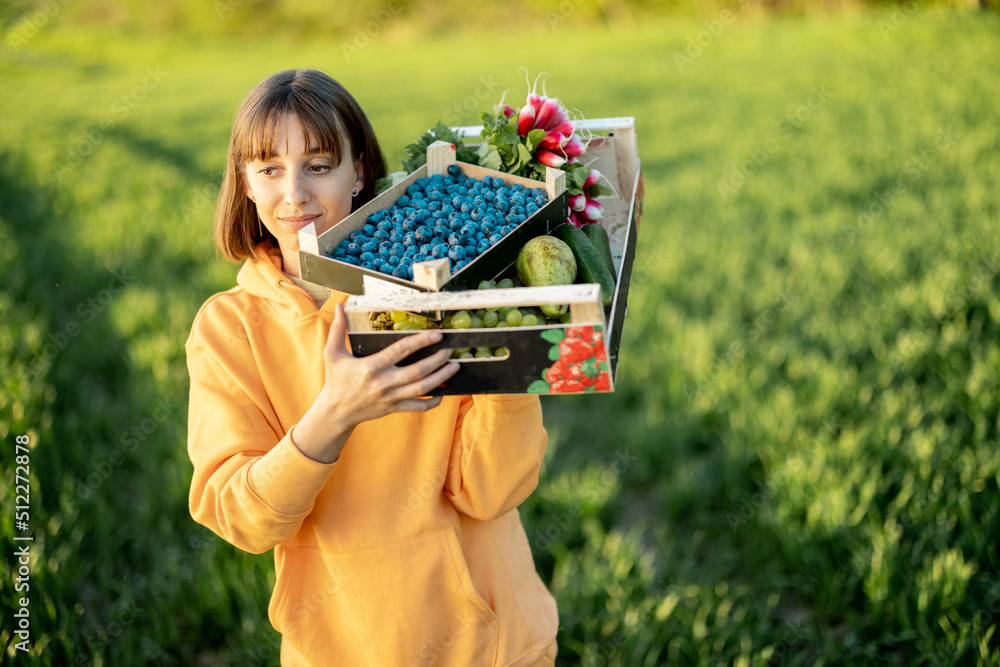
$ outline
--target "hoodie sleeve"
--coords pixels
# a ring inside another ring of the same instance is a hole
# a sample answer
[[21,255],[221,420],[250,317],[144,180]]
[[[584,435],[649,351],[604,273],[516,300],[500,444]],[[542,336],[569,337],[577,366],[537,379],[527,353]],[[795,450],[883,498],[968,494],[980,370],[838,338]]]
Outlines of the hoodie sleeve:
[[[252,553],[262,553],[294,535],[313,508],[315,499],[336,464],[319,463],[303,455],[292,441],[293,428],[282,434],[256,369],[249,363],[240,364],[232,360],[239,355],[213,353],[214,344],[197,341],[193,335],[186,345],[187,362],[191,383],[189,412],[188,451],[194,467],[189,499],[192,517],[235,546]],[[228,345],[239,345],[239,341],[229,341]]]
[[547,435],[542,423],[540,400],[537,395],[482,395],[463,397],[451,451],[445,488],[447,496],[460,512],[479,520],[492,520],[514,509],[526,499],[537,486],[539,473],[547,442]]

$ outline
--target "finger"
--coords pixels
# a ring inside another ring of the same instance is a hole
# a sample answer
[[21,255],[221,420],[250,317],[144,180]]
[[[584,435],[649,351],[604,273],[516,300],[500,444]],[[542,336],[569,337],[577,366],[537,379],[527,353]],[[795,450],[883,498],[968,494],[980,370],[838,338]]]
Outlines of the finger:
[[394,406],[394,412],[424,412],[438,406],[441,402],[442,396],[437,396],[428,398],[415,398],[402,400]]
[[408,335],[372,356],[379,368],[391,368],[418,350],[441,341],[444,335],[438,331],[428,331],[417,334]]
[[339,355],[350,354],[347,344],[347,327],[346,316],[343,309],[343,304],[335,305],[334,318],[329,331],[328,337],[324,351],[324,356],[335,357]]
[[391,379],[392,384],[396,386],[401,386],[418,381],[438,369],[447,362],[451,355],[452,350],[448,348],[444,348],[423,359],[412,364],[393,369],[393,375]]
[[390,397],[394,400],[401,401],[418,397],[425,396],[431,391],[442,384],[450,378],[459,370],[460,366],[457,362],[451,362],[446,364],[433,373],[414,382],[399,387],[395,390],[389,393]]

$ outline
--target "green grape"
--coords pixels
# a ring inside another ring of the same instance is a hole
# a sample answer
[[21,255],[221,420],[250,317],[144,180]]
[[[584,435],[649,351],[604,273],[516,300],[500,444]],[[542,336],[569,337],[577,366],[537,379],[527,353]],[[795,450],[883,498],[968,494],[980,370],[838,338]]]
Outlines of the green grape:
[[490,289],[494,287],[494,285],[490,283],[492,282],[490,281],[484,280],[479,283],[478,289],[482,290],[483,289]]
[[481,318],[485,315],[486,311],[485,309],[479,309],[475,312],[474,316]]
[[470,352],[472,351],[468,351],[461,353],[459,356],[460,359],[469,359],[474,358],[474,355]]
[[521,323],[522,317],[521,311],[516,308],[513,308],[507,312],[505,318],[508,325],[514,327],[518,326]]
[[499,320],[496,325],[496,328],[505,328],[511,326],[505,321],[507,320]]
[[487,358],[493,356],[489,347],[477,347],[474,357],[477,358]]
[[470,328],[484,328],[484,321],[481,317],[477,316],[472,316],[470,322]]
[[538,323],[538,319],[533,313],[529,313],[522,316],[520,326],[536,326]]
[[429,323],[427,318],[423,316],[416,314],[411,313],[408,318],[409,322],[413,324],[415,328],[420,329],[427,329]]
[[512,279],[508,278],[504,278],[497,283],[497,288],[513,288],[513,283]]
[[462,355],[466,353],[470,353],[470,348],[466,347],[462,348],[454,348],[450,358],[462,358]]
[[453,314],[449,314],[444,317],[440,325],[440,328],[445,329],[452,329],[452,320]]
[[497,326],[499,319],[497,312],[492,310],[487,312],[483,317],[483,322],[485,326],[491,328]]
[[572,323],[572,317],[571,313],[568,312],[563,314],[560,318],[560,322],[566,324]]
[[423,327],[408,320],[407,321],[397,322],[393,324],[393,329],[399,331],[408,331],[421,330]]
[[408,317],[409,313],[402,311],[391,311],[390,315],[393,322],[396,323],[405,321]]
[[509,356],[509,348],[502,346],[498,346],[493,351],[493,357],[502,357]]
[[457,329],[465,329],[471,327],[471,317],[466,309],[456,312],[452,317],[452,328]]
[[504,308],[500,308],[498,312],[502,316],[506,316],[508,312],[509,312],[515,308],[516,307],[502,307]]

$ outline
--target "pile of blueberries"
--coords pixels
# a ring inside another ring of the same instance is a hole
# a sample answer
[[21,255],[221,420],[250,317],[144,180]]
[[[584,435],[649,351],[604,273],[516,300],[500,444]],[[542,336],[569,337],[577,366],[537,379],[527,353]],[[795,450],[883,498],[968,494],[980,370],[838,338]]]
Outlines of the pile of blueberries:
[[528,189],[519,184],[507,185],[499,178],[486,176],[480,180],[463,175],[457,164],[448,166],[447,174],[417,179],[391,207],[371,213],[362,229],[353,231],[332,250],[330,257],[367,269],[409,280],[413,278],[412,263],[447,257],[452,274],[456,273],[499,241],[548,202],[547,194],[540,188]]

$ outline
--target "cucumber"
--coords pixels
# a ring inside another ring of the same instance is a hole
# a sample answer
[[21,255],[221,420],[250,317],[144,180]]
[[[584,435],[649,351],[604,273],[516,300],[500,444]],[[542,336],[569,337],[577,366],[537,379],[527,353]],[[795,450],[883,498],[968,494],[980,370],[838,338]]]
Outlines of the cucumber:
[[582,229],[591,241],[603,261],[613,279],[616,273],[611,253],[609,238],[605,229],[598,223],[584,224]]
[[600,285],[604,306],[610,306],[613,300],[615,288],[615,283],[611,275],[590,239],[583,231],[573,225],[563,223],[556,228],[554,234],[570,247],[576,259],[581,283],[596,283]]

